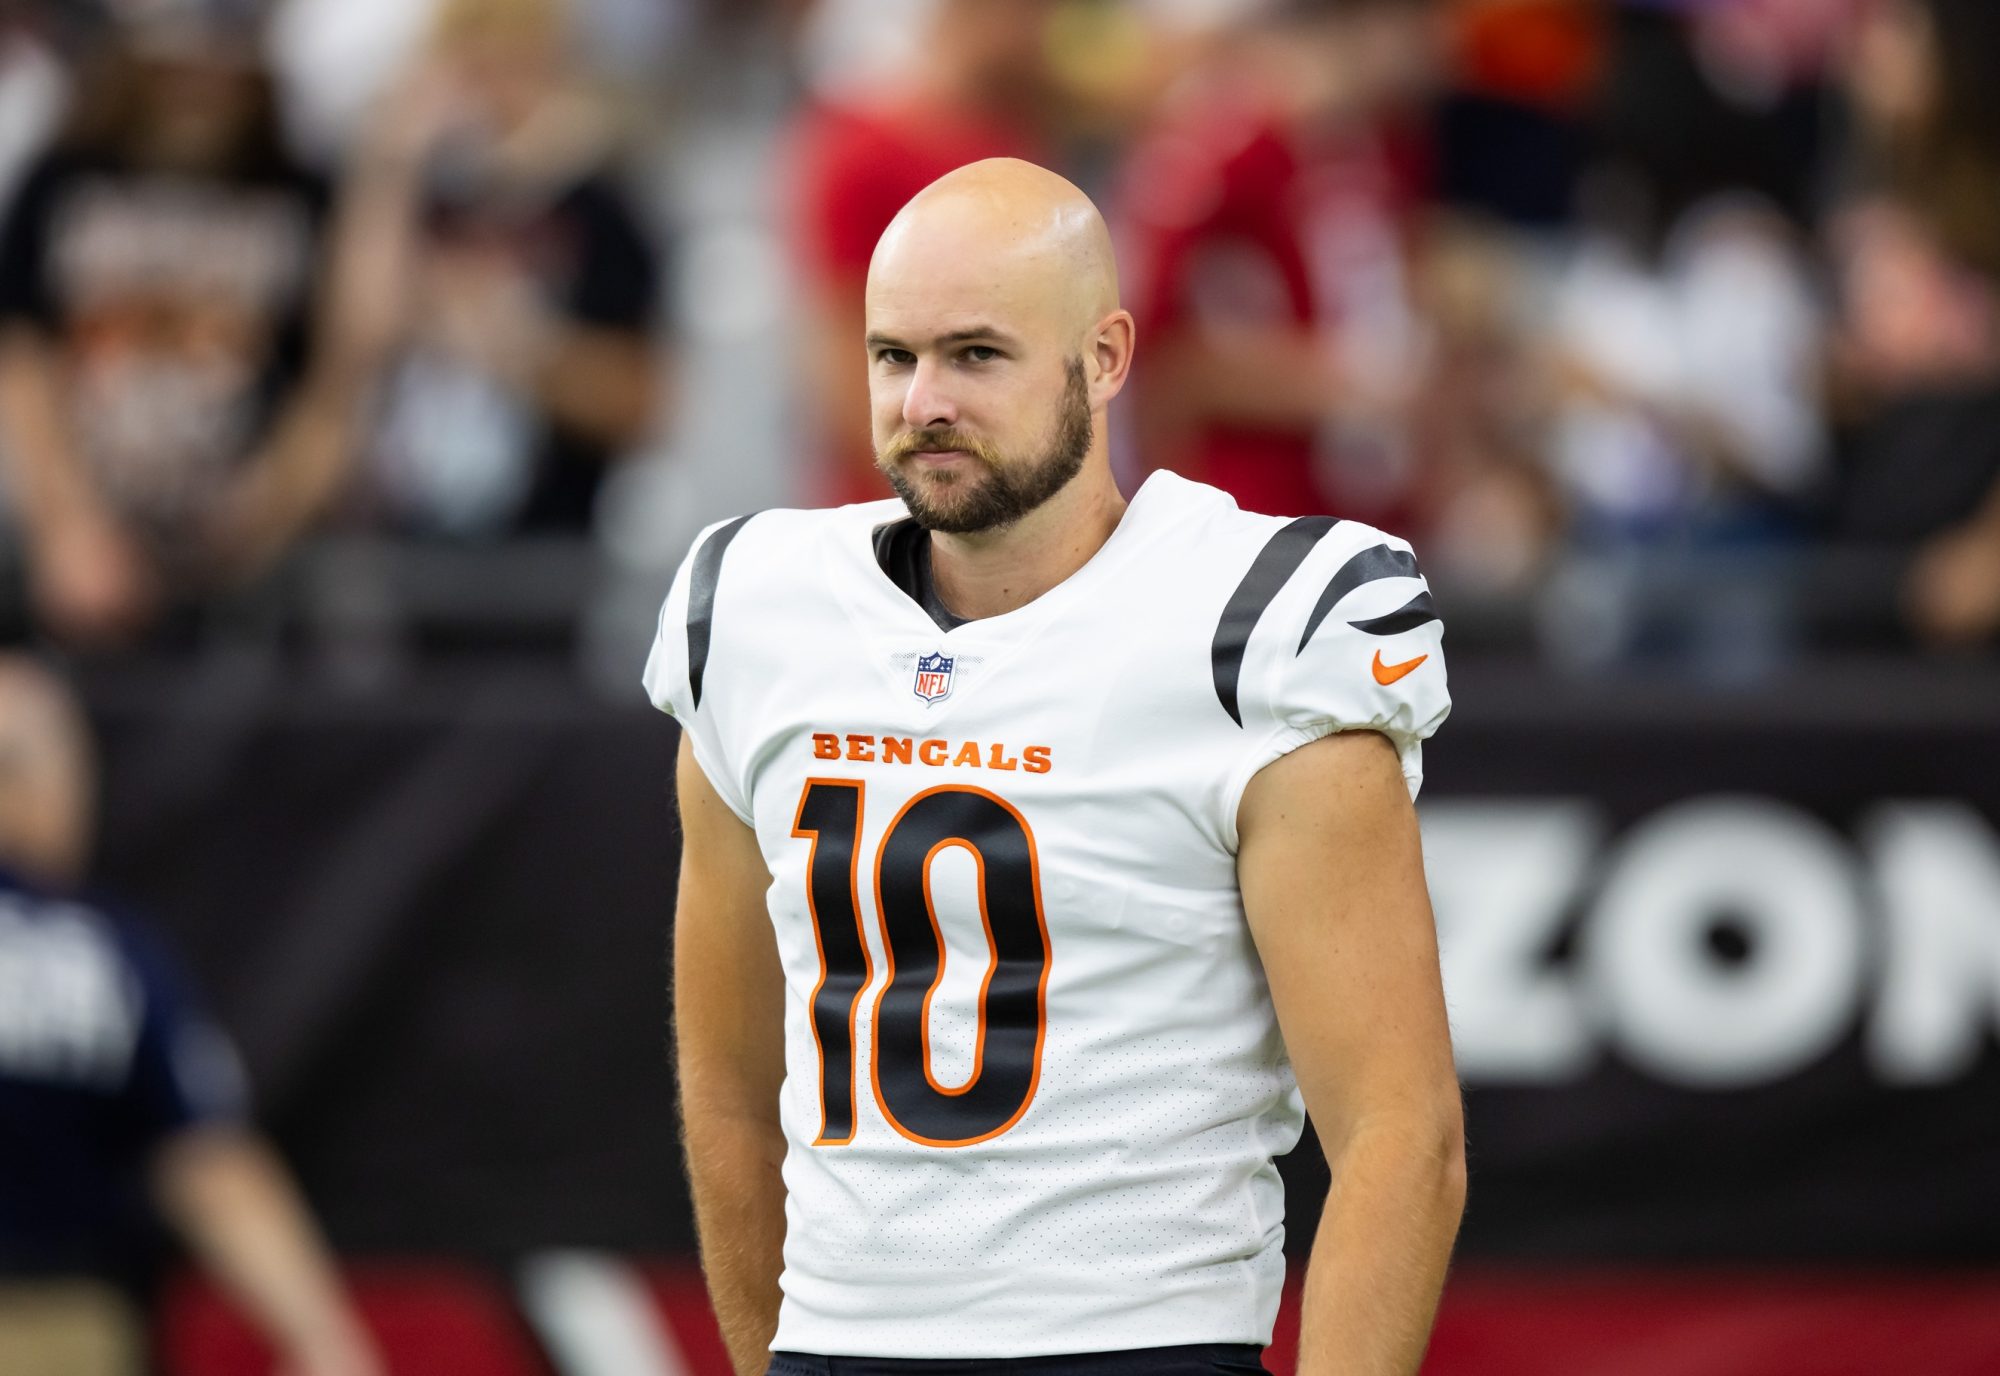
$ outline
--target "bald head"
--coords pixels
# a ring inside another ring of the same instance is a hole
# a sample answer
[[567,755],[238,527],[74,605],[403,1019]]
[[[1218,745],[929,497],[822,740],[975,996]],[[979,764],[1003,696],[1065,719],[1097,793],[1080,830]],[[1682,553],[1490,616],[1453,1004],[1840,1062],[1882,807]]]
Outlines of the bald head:
[[934,291],[942,289],[1005,307],[1042,312],[1078,333],[1119,308],[1118,281],[1110,234],[1098,209],[1078,187],[1049,170],[1021,160],[1001,158],[968,164],[933,182],[903,207],[879,240],[869,272],[869,300],[916,285]]
[[1123,385],[1132,355],[1133,318],[1120,308],[1110,236],[1097,209],[1075,186],[1045,169],[1018,160],[996,159],[967,165],[932,183],[903,207],[879,240],[868,275],[865,304],[871,419],[878,466],[921,524],[935,533],[967,535],[1016,529],[1028,514],[1050,507],[1039,528],[1070,510],[1104,509],[1117,502],[1106,437],[1106,409]]
[[53,674],[30,659],[0,655],[0,861],[23,870],[41,881],[62,887],[81,877],[92,823],[92,765],[87,726],[68,688]]

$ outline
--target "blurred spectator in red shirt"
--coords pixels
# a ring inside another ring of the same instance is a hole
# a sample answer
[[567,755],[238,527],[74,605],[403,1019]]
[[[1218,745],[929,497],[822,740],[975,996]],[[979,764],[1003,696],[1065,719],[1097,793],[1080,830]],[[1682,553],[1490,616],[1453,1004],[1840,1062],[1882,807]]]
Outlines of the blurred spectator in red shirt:
[[884,227],[914,193],[959,165],[999,155],[1045,162],[1052,104],[1047,42],[1052,0],[928,0],[907,18],[910,48],[881,71],[855,73],[867,81],[862,89],[832,89],[807,104],[793,132],[788,183],[795,257],[806,294],[807,376],[813,427],[824,458],[807,483],[808,500],[833,503],[873,500],[888,493],[874,467],[866,405],[863,292],[869,258]]
[[1325,512],[1400,528],[1410,519],[1415,474],[1399,418],[1420,369],[1420,336],[1409,296],[1407,237],[1427,180],[1425,145],[1413,116],[1416,99],[1430,89],[1442,40],[1434,7],[1421,0],[1295,0],[1274,17],[1241,21],[1184,82],[1123,170],[1120,200],[1127,295],[1139,322],[1144,349],[1135,375],[1140,458],[1147,467],[1170,467],[1225,488],[1247,508],[1284,514]]
[[27,172],[0,237],[0,406],[35,615],[44,629],[72,642],[123,640],[268,565],[326,503],[342,477],[367,363],[343,316],[314,313],[327,193],[282,150],[254,18],[222,0],[169,0],[125,22],[85,77],[67,134]]
[[1894,609],[1906,630],[1941,646],[1991,641],[2000,630],[2000,86],[1992,65],[2000,49],[2000,9],[1989,0],[1885,0],[1872,8],[1849,57],[1847,86],[1857,125],[1860,187],[1833,227],[1832,242],[1842,315],[1835,355],[1850,439],[1835,535],[1899,553],[1905,562]]
[[355,212],[374,280],[349,287],[393,300],[396,353],[368,460],[375,494],[395,524],[420,532],[467,536],[588,529],[605,469],[654,432],[661,403],[662,361],[654,340],[663,272],[653,239],[612,173],[613,121],[581,72],[564,0],[444,0],[427,58],[381,110],[353,165]]

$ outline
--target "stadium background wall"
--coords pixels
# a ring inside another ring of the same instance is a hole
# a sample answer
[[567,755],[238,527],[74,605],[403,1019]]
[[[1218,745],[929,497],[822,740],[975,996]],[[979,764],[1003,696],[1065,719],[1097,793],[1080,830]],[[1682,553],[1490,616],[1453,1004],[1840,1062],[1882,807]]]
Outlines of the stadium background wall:
[[[1468,1101],[1473,1185],[1461,1256],[1468,1265],[2000,1266],[2000,1074],[2000,682],[1970,669],[1959,679],[1882,670],[1827,674],[1739,695],[1663,683],[1585,684],[1526,674],[1457,675],[1458,711],[1426,758],[1425,828]],[[169,927],[246,1053],[262,1113],[351,1254],[506,1259],[551,1246],[682,1257],[693,1247],[675,1143],[665,974],[677,845],[671,805],[672,724],[638,705],[596,702],[555,679],[489,673],[375,699],[227,679],[159,688],[125,676],[90,693],[108,750],[104,884]],[[1295,1247],[1304,1248],[1324,1174],[1309,1143],[1288,1162]]]

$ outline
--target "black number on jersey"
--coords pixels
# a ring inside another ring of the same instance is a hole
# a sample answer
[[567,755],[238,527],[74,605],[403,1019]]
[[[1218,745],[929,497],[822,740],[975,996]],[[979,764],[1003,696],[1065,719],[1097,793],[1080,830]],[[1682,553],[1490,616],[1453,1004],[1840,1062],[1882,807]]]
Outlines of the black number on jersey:
[[[949,784],[920,793],[900,810],[881,842],[874,865],[874,888],[889,971],[874,1005],[871,1064],[875,1098],[890,1126],[914,1142],[943,1147],[971,1145],[1008,1131],[1026,1111],[1036,1088],[1044,1039],[1049,942],[1040,896],[1038,860],[1032,831],[1013,805],[983,789]],[[816,1146],[851,1142],[854,1129],[854,1037],[859,996],[874,974],[859,922],[857,845],[865,791],[857,780],[810,779],[805,787],[793,836],[812,838],[807,893],[823,970],[812,997],[811,1022],[819,1054],[823,1124]],[[972,1071],[962,1084],[947,1087],[933,1073],[928,1014],[945,966],[945,946],[930,889],[931,869],[940,852],[956,845],[973,857],[989,960],[980,988]]]
[[810,1022],[820,1061],[822,1126],[816,1146],[850,1142],[854,1132],[853,1059],[855,1014],[861,993],[873,972],[861,929],[857,891],[857,843],[866,791],[859,781],[812,779],[803,794],[792,836],[812,839],[808,868],[808,899],[822,972],[811,1001]]

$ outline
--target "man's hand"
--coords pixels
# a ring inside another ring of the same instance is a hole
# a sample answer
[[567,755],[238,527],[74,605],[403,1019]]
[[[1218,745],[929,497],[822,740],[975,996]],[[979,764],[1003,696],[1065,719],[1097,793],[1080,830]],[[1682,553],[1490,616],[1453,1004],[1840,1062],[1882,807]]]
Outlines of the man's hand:
[[1239,876],[1247,918],[1264,967],[1289,1055],[1327,1158],[1333,1182],[1308,1270],[1300,1346],[1300,1376],[1413,1376],[1422,1360],[1463,1205],[1465,1178],[1460,1097],[1450,1051],[1433,922],[1424,879],[1416,818],[1393,746],[1377,732],[1353,732],[1310,743],[1266,767],[1251,782],[1239,811]]

